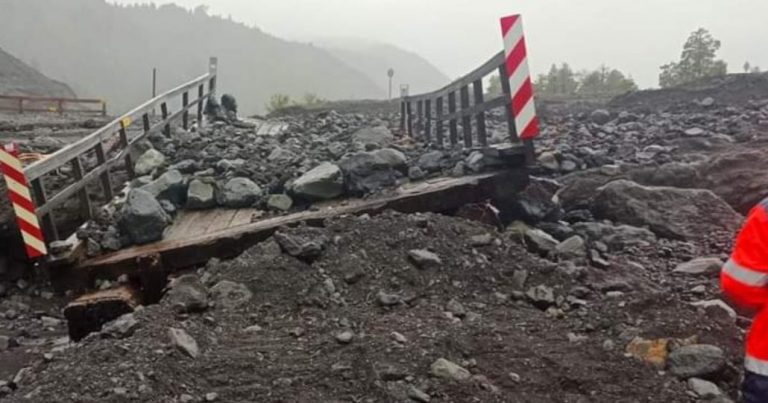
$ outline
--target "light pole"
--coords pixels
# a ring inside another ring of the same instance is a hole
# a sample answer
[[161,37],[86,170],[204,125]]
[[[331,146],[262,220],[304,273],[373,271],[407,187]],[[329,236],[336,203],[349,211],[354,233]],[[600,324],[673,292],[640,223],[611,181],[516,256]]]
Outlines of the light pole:
[[392,79],[394,75],[394,69],[390,68],[387,73],[389,78],[389,83],[388,100],[391,101],[392,97]]

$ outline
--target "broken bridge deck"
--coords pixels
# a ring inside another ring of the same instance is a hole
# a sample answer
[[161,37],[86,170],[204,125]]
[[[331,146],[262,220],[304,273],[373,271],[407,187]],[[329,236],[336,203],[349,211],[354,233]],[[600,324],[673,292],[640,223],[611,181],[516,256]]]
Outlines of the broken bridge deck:
[[504,200],[520,191],[528,182],[528,173],[523,167],[508,170],[455,178],[440,178],[404,185],[397,189],[381,196],[364,199],[344,199],[318,204],[310,210],[262,219],[254,218],[255,209],[190,211],[181,212],[173,225],[167,229],[163,240],[155,243],[132,247],[82,262],[76,265],[60,267],[52,270],[52,280],[61,279],[71,286],[74,279],[90,284],[97,278],[114,279],[123,274],[130,274],[142,270],[141,262],[152,256],[159,257],[163,270],[172,271],[197,266],[214,257],[225,258],[233,257],[249,247],[268,238],[280,227],[295,225],[305,222],[311,225],[321,225],[325,219],[347,214],[377,213],[390,209],[405,213],[428,212],[450,212],[466,204],[489,200]]

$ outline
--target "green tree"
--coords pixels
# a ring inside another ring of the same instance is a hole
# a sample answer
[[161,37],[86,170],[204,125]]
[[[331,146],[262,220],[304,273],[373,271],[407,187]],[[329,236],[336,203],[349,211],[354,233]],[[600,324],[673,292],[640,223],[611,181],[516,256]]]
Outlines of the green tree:
[[706,29],[701,28],[691,34],[684,45],[680,60],[661,66],[661,72],[659,76],[659,83],[662,88],[670,87],[690,82],[701,78],[726,74],[727,70],[727,65],[724,61],[716,59],[716,54],[721,46],[721,42],[713,37]]
[[502,94],[501,80],[499,75],[492,75],[489,80],[489,84],[486,91],[488,95],[493,96],[497,96]]
[[270,98],[270,100],[266,107],[268,113],[272,113],[286,108],[292,105],[292,101],[289,95],[282,94],[273,94]]
[[574,95],[579,86],[579,84],[573,71],[567,63],[562,63],[560,67],[554,64],[551,67],[549,71],[546,75],[539,75],[534,83],[536,87],[537,93],[544,95]]
[[621,71],[602,65],[597,70],[584,72],[580,74],[580,81],[577,93],[583,95],[617,95],[632,91],[637,90],[637,86],[633,79],[624,75]]
[[313,93],[306,93],[303,97],[301,103],[296,103],[297,105],[306,106],[317,106],[322,104],[326,101],[315,94]]

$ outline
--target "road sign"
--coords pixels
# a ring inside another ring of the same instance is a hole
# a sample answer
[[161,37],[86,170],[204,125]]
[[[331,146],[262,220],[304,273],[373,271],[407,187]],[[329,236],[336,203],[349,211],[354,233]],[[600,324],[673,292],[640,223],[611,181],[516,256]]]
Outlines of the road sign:
[[8,190],[8,195],[14,210],[19,228],[25,245],[28,257],[32,259],[46,255],[47,251],[44,239],[36,213],[36,208],[24,173],[22,164],[19,158],[19,151],[15,144],[7,144],[0,148],[0,169],[3,174]]
[[511,107],[515,120],[515,127],[520,138],[525,140],[535,138],[539,133],[539,119],[536,114],[532,81],[528,64],[526,45],[524,35],[522,19],[520,15],[512,15],[501,19],[501,23],[506,61],[506,68],[511,91],[512,101]]

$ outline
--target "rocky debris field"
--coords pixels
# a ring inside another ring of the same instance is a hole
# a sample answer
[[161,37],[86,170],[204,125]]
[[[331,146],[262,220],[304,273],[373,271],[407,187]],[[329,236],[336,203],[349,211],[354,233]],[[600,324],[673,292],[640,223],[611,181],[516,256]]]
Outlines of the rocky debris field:
[[[7,401],[94,402],[200,402],[211,401],[234,402],[587,402],[689,402],[708,395],[727,402],[738,381],[741,334],[732,312],[717,302],[716,274],[729,237],[716,237],[705,244],[659,237],[649,230],[604,222],[574,222],[563,241],[519,222],[502,231],[472,221],[433,214],[406,215],[390,212],[377,216],[343,217],[326,221],[322,227],[285,228],[232,261],[211,260],[205,267],[176,278],[160,303],[121,317],[78,343],[26,345],[27,338],[11,332],[15,346],[9,351],[35,351],[34,363],[10,377],[5,387]],[[36,319],[7,318],[0,325],[30,322]]]
[[[162,239],[164,230],[180,210],[199,210],[215,208],[258,208],[262,217],[307,209],[319,201],[353,197],[365,197],[390,190],[409,181],[419,181],[438,176],[462,176],[505,167],[506,162],[477,150],[456,148],[441,149],[394,134],[392,129],[399,125],[399,116],[389,113],[338,113],[331,111],[309,113],[282,117],[280,123],[269,122],[282,130],[261,130],[247,119],[230,124],[219,122],[194,131],[175,129],[170,137],[159,134],[149,137],[137,154],[134,170],[137,176],[127,187],[125,196],[105,208],[88,230],[81,231],[81,238],[88,239],[90,255],[96,255],[134,244],[144,244]],[[504,141],[500,125],[490,125],[496,143]]]
[[[539,166],[533,169],[530,185],[514,200],[492,200],[503,224],[491,226],[469,219],[473,214],[386,214],[337,217],[315,227],[285,228],[231,261],[217,261],[176,275],[159,304],[143,307],[77,342],[60,337],[65,328],[52,296],[35,284],[5,280],[0,298],[0,396],[11,402],[111,402],[133,401],[206,402],[730,402],[738,400],[744,330],[750,322],[720,299],[717,277],[747,210],[768,194],[764,149],[768,127],[768,95],[735,103],[710,91],[705,97],[653,108],[561,109],[544,120],[544,134],[537,142]],[[492,167],[479,153],[445,150],[397,136],[395,115],[316,112],[282,117],[288,129],[273,136],[261,136],[245,121],[235,125],[217,124],[196,132],[175,131],[171,138],[152,137],[142,150],[136,168],[144,168],[122,204],[107,210],[98,230],[82,235],[94,241],[94,254],[160,236],[177,209],[254,206],[273,214],[309,207],[318,200],[375,194],[414,177],[417,168],[427,176],[468,174]],[[495,143],[503,136],[502,116],[491,114],[489,124]],[[0,262],[0,273],[20,270]]]

